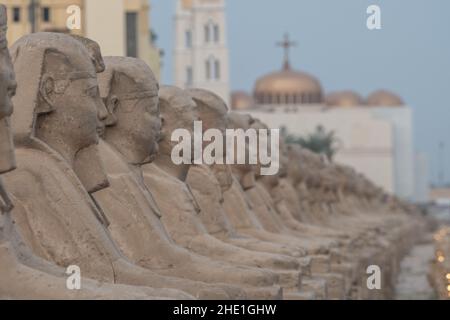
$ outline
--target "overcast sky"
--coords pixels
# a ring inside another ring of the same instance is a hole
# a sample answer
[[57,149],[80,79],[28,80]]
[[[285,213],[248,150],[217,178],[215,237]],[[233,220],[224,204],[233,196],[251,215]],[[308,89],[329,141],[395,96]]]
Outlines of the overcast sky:
[[[436,182],[439,168],[438,146],[440,141],[446,142],[445,168],[446,182],[450,181],[450,0],[253,0],[227,0],[228,41],[230,52],[231,88],[251,91],[257,77],[281,67],[282,61],[282,51],[274,45],[287,31],[298,46],[292,50],[291,59],[293,67],[310,73],[319,78],[326,92],[345,89],[355,90],[364,96],[379,88],[387,88],[399,94],[414,109],[415,125],[415,142],[417,150],[426,152],[429,158],[431,179]],[[159,36],[158,45],[165,50],[163,83],[171,83],[172,71],[173,19],[175,0],[152,0],[152,27]],[[382,30],[369,31],[366,26],[366,8],[372,4],[380,5],[382,12]]]

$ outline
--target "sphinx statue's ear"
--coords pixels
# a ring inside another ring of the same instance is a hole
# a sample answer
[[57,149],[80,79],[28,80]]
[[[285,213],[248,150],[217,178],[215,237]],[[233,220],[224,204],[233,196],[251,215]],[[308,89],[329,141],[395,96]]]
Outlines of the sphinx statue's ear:
[[55,93],[55,82],[52,76],[45,74],[42,78],[39,90],[40,96],[40,102],[36,109],[37,114],[42,114],[49,113],[55,110],[55,104],[53,100],[53,93]]
[[106,126],[114,126],[117,122],[117,118],[116,114],[119,104],[119,100],[116,95],[112,95],[108,97],[103,99],[108,112],[108,115],[105,121]]

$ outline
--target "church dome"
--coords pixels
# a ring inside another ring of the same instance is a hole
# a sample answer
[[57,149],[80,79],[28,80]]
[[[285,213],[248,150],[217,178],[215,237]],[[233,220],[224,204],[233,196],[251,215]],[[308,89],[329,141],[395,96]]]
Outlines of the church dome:
[[284,64],[282,70],[270,73],[258,79],[255,84],[254,93],[254,99],[258,105],[287,105],[291,104],[295,105],[304,104],[319,104],[323,102],[321,83],[313,76],[309,74],[291,69],[289,59],[289,49],[297,44],[289,40],[289,35],[286,33],[284,40],[276,45],[283,48],[285,53],[284,58]]
[[379,90],[369,95],[367,99],[366,104],[369,106],[403,106],[404,104],[403,100],[397,95],[389,91],[385,90]]
[[241,91],[236,91],[231,94],[231,108],[234,110],[243,110],[252,108],[254,105],[254,99],[247,92]]
[[363,98],[360,95],[353,91],[344,91],[334,92],[327,95],[325,99],[327,106],[334,107],[351,107],[360,106],[364,104]]
[[306,73],[293,70],[286,64],[283,70],[271,73],[260,78],[256,82],[254,92],[254,98],[258,104],[317,104],[322,102],[322,88],[320,82],[314,77]]

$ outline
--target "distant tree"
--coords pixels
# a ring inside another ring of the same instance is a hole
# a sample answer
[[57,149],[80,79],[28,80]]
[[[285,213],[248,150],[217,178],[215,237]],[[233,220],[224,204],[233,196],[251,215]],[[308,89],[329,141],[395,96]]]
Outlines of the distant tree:
[[309,134],[305,137],[298,137],[291,135],[287,135],[285,139],[287,143],[294,144],[298,144],[307,149],[319,154],[324,154],[331,162],[338,149],[338,140],[336,136],[334,131],[327,132],[322,125],[318,125],[313,133]]

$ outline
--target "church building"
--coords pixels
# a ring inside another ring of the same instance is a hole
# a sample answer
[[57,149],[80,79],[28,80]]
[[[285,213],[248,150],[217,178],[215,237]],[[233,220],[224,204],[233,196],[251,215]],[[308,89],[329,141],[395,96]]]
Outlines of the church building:
[[173,56],[174,78],[174,84],[179,87],[184,88],[188,88],[193,87],[207,89],[214,92],[220,96],[228,103],[230,95],[229,82],[229,56],[227,44],[225,5],[225,0],[177,0],[175,17],[174,21],[175,27],[175,42]]
[[271,128],[285,129],[288,134],[298,137],[304,137],[314,132],[319,125],[327,131],[335,133],[337,151],[333,161],[351,166],[368,177],[375,183],[387,191],[406,199],[424,199],[424,195],[418,195],[416,190],[426,190],[421,193],[426,193],[427,188],[416,188],[419,181],[426,184],[427,178],[418,176],[420,172],[415,172],[415,161],[416,157],[413,140],[413,110],[397,95],[387,90],[377,90],[365,98],[350,90],[331,93],[325,93],[320,81],[312,75],[305,72],[295,70],[291,65],[289,59],[289,50],[294,44],[287,36],[279,45],[285,49],[285,55],[281,69],[262,76],[256,80],[252,94],[241,91],[232,92],[231,103],[233,109],[240,112],[248,113],[264,122]]

